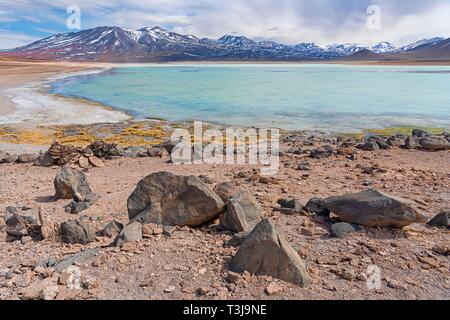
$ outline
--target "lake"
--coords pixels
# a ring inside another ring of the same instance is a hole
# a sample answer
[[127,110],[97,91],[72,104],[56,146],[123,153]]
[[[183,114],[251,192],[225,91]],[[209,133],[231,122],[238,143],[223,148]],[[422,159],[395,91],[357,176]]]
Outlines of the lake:
[[306,65],[275,64],[237,65],[150,65],[117,67],[98,74],[75,76],[55,81],[51,87],[51,92],[67,96],[84,98],[126,111],[138,118],[158,118],[174,121],[197,120],[233,126],[276,127],[289,130],[304,129],[346,132],[359,131],[363,129],[399,126],[426,126],[450,128],[450,67],[429,66],[382,66]]

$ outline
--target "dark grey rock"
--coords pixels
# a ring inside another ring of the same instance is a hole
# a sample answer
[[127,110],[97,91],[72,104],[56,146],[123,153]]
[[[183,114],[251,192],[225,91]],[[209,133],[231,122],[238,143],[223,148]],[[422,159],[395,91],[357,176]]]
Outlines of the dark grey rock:
[[63,166],[58,172],[55,178],[54,183],[56,193],[55,194],[55,199],[72,199],[78,202],[83,202],[87,198],[91,196],[92,198],[92,191],[87,181],[86,177],[84,173],[78,170],[72,169],[67,166]]
[[267,275],[305,287],[312,281],[302,260],[281,234],[275,228],[271,220],[265,219],[260,222],[246,238],[231,261],[230,266],[231,271],[241,273],[245,271],[258,275]]
[[415,204],[411,201],[392,196],[375,190],[370,190],[357,193],[334,197],[330,197],[324,200],[325,206],[333,213],[339,216],[344,222],[354,223],[368,227],[396,227],[401,228],[414,223],[425,222],[425,217],[414,208]]
[[37,221],[30,217],[22,216],[17,214],[13,214],[10,218],[7,219],[5,223],[6,225],[6,233],[14,237],[16,237],[21,238],[21,237],[29,235],[29,229],[30,225],[37,224]]
[[216,218],[221,214],[224,207],[224,203],[220,197],[210,189],[208,185],[195,176],[177,176],[167,172],[159,172],[150,175],[140,181],[128,200],[128,213],[130,220],[134,219],[143,223],[155,223],[159,225],[176,226],[185,226],[196,227],[201,225]]
[[38,154],[22,154],[18,156],[18,158],[17,162],[20,163],[31,163],[35,161],[39,156]]
[[355,147],[357,148],[364,151],[378,151],[380,148],[379,144],[375,141],[367,141],[367,142],[360,144],[359,144]]
[[56,161],[52,158],[48,152],[46,152],[44,153],[39,155],[39,157],[34,161],[35,165],[39,166],[43,166],[48,167],[52,166],[56,164]]
[[73,201],[67,205],[65,209],[66,211],[67,212],[73,214],[79,214],[84,211],[90,208],[91,206],[92,205],[88,202],[79,202]]
[[226,206],[226,211],[220,218],[220,228],[223,229],[238,233],[248,231],[254,228],[261,220],[261,209],[259,204],[256,199],[245,191],[241,191],[229,199]]
[[2,164],[3,163],[9,164],[17,162],[19,158],[18,155],[6,153],[6,156],[5,154],[2,160]]
[[420,147],[428,151],[429,151],[450,150],[450,143],[445,137],[441,136],[428,136],[426,137],[421,139],[419,142]]
[[419,129],[413,129],[412,134],[412,136],[420,138],[422,138],[426,137],[430,135],[431,134],[427,132],[427,131]]
[[5,208],[8,213],[14,214],[18,212],[17,208],[13,206],[9,206]]
[[148,155],[149,157],[160,158],[164,158],[169,156],[169,155],[166,149],[162,147],[150,147],[148,150]]
[[123,246],[124,243],[133,242],[142,240],[142,231],[143,227],[141,223],[139,222],[132,222],[123,228],[119,234],[116,238],[114,242],[115,246],[119,247]]
[[297,200],[293,198],[287,198],[285,199],[279,199],[277,203],[281,206],[280,212],[287,215],[295,215],[303,212],[304,214],[304,208],[302,204]]
[[405,142],[405,148],[410,150],[417,149],[419,146],[419,142],[420,138],[416,136],[411,136],[407,138]]
[[114,220],[105,225],[101,231],[99,231],[98,235],[104,237],[113,238],[117,237],[119,233],[123,230],[124,226],[120,223]]
[[342,238],[351,233],[358,232],[360,229],[359,225],[342,222],[340,223],[336,223],[331,226],[330,230],[331,234],[333,237]]
[[315,197],[315,198],[310,199],[304,207],[305,211],[311,214],[316,214],[320,216],[324,216],[326,217],[330,215],[330,211],[326,206],[323,199]]
[[438,227],[443,227],[450,228],[450,209],[449,211],[445,211],[440,213],[427,223],[429,226]]
[[225,244],[226,247],[237,247],[241,246],[245,239],[249,234],[250,232],[246,231],[248,232],[245,232],[235,233]]
[[64,243],[73,244],[86,244],[95,241],[95,233],[93,229],[86,223],[82,222],[78,220],[70,220],[72,221],[63,222],[60,226],[60,230],[61,238]]
[[149,156],[148,149],[145,147],[136,146],[132,146],[124,149],[124,151],[123,156],[126,157],[132,158],[147,157]]
[[53,268],[55,272],[60,273],[69,267],[73,265],[78,264],[85,263],[96,256],[99,252],[101,248],[95,248],[91,249],[88,249],[71,256],[65,258],[60,260],[49,259],[46,263],[40,265],[44,267],[49,267]]
[[298,164],[297,170],[302,171],[310,171],[311,169],[311,167],[309,163],[308,163],[303,162]]
[[330,146],[327,145],[320,148],[315,149],[310,152],[310,157],[316,159],[323,159],[328,158],[334,155],[335,154],[335,150]]
[[199,175],[198,178],[205,183],[211,185],[213,184],[213,182],[211,178],[205,175]]

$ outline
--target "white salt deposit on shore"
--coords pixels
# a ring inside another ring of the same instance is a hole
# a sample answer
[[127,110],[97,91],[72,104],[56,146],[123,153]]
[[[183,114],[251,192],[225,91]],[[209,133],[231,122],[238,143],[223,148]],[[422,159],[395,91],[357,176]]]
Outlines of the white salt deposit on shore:
[[43,81],[30,83],[17,87],[2,88],[0,92],[0,95],[11,101],[15,109],[8,112],[0,113],[0,124],[22,124],[57,125],[80,124],[109,123],[115,123],[130,119],[130,116],[123,112],[106,108],[96,104],[80,99],[60,97],[46,92],[46,88],[50,82],[66,77],[82,74],[93,74],[104,70],[93,70],[61,75]]

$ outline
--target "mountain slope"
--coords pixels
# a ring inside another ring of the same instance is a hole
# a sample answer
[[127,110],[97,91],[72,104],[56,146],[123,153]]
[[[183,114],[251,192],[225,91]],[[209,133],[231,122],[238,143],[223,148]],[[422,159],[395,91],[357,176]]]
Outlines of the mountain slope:
[[374,59],[379,56],[370,55],[369,50],[376,54],[388,55],[390,59],[423,59],[430,56],[436,59],[441,56],[450,59],[445,41],[440,38],[428,39],[397,49],[390,42],[382,42],[370,48],[356,44],[338,44],[327,46],[322,46],[315,43],[302,43],[294,45],[288,45],[270,41],[255,41],[244,36],[226,35],[217,40],[211,39],[200,39],[191,35],[183,35],[165,30],[159,27],[147,28],[142,28],[138,30],[129,30],[118,27],[112,27],[104,26],[73,33],[58,34],[19,48],[0,52],[0,56],[31,59],[52,60],[119,62],[195,61],[241,60],[282,61],[317,60],[331,60],[346,57],[353,59],[360,59],[365,56]]

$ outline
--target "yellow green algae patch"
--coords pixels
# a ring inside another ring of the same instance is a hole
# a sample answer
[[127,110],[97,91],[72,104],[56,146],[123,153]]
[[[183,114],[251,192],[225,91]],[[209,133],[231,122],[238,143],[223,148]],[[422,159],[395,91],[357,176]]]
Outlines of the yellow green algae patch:
[[443,128],[427,127],[405,126],[401,126],[403,127],[395,127],[379,129],[372,129],[364,130],[364,133],[368,134],[372,134],[384,136],[391,136],[396,134],[400,134],[411,135],[411,134],[414,129],[418,129],[423,130],[432,134],[440,134],[446,131],[448,131],[447,130]]
[[111,124],[79,125],[65,126],[55,126],[30,128],[12,127],[8,126],[0,127],[0,142],[16,144],[50,145],[54,140],[64,145],[71,145],[81,147],[86,146],[97,140],[102,140],[124,146],[148,146],[158,144],[169,138],[172,131],[170,126],[163,123],[147,122],[123,122],[125,123]]
[[440,128],[432,127],[410,126],[400,126],[396,127],[393,127],[377,129],[366,129],[361,132],[347,133],[336,133],[335,136],[340,136],[346,138],[361,139],[369,135],[376,135],[389,137],[390,136],[397,134],[411,135],[414,129],[418,129],[426,131],[432,134],[440,134],[444,132],[450,131],[449,129]]

